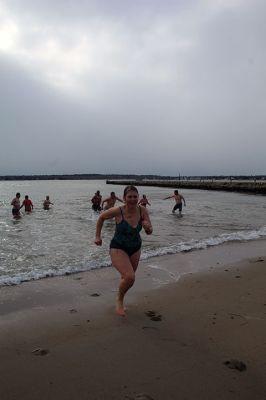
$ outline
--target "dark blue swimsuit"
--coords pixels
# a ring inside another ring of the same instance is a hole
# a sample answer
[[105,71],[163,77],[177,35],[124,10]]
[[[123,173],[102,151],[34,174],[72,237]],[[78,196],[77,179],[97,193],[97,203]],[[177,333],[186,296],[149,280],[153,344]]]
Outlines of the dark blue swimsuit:
[[110,244],[110,249],[113,248],[119,249],[123,251],[130,257],[135,253],[140,250],[142,241],[140,236],[140,232],[142,228],[142,222],[141,209],[139,206],[140,216],[140,220],[135,228],[130,225],[124,218],[121,206],[120,208],[122,219],[120,223],[116,223],[116,230],[113,238]]

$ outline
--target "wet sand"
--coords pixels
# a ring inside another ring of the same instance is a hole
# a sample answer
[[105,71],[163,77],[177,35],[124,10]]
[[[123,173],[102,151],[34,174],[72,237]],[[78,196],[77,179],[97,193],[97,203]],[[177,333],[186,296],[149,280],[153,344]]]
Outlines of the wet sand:
[[205,250],[171,256],[157,257],[141,262],[136,283],[129,293],[127,300],[127,317],[117,317],[114,312],[114,301],[118,278],[117,273],[111,268],[74,275],[26,283],[13,287],[0,288],[0,400],[22,399],[93,400],[144,399],[165,400],[183,399],[190,400],[222,399],[261,400],[266,398],[266,253],[265,240],[247,243],[229,244]]

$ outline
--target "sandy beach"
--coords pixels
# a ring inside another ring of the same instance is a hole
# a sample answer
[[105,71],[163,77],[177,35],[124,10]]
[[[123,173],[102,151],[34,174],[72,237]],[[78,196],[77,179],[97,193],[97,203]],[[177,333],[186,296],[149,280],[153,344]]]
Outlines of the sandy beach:
[[0,307],[0,400],[33,399],[126,400],[169,400],[246,399],[261,400],[266,398],[266,251],[265,240],[245,243],[228,244],[194,252],[153,258],[140,263],[136,283],[127,296],[127,317],[117,317],[114,312],[114,301],[118,280],[116,270],[109,268],[56,278],[51,278],[24,283],[17,286],[0,288]]

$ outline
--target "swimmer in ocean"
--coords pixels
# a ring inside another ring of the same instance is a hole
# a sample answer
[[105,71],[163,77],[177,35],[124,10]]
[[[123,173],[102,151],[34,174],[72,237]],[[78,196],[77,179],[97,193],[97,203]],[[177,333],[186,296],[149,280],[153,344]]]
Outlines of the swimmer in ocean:
[[20,218],[21,214],[20,216],[20,207],[21,209],[20,202],[20,193],[18,193],[20,192],[16,193],[16,197],[12,200],[11,205],[13,206],[12,210],[12,214],[14,218]]
[[[111,192],[109,197],[102,201],[102,208],[103,210],[107,210],[115,206],[116,201],[119,201],[123,203],[123,200],[122,200],[115,195],[115,192]],[[104,203],[106,203],[105,207],[104,204]]]
[[164,200],[172,198],[174,198],[176,203],[172,210],[172,213],[176,213],[175,212],[178,208],[179,212],[180,217],[182,214],[182,200],[183,202],[185,207],[186,205],[186,203],[184,197],[180,194],[179,194],[178,190],[175,190],[174,193],[174,195],[169,196],[163,199]]
[[149,206],[151,205],[148,200],[145,194],[142,195],[144,196],[140,199],[138,204],[143,206],[146,207],[146,205],[150,205]]

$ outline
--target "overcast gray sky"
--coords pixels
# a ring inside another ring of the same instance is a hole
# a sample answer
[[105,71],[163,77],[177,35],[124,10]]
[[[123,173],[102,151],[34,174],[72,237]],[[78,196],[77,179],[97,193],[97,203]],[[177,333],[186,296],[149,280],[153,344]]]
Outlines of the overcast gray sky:
[[266,26],[266,0],[11,0],[0,0],[0,175],[19,174],[94,173],[129,173],[171,175],[266,174],[266,55],[265,48]]

